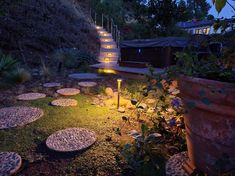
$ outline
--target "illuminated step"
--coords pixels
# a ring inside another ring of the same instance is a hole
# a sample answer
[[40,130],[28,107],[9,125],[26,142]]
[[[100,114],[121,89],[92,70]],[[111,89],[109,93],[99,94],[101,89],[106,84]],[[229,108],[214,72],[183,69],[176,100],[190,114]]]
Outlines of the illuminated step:
[[102,52],[101,51],[100,56],[109,57],[118,57],[119,53],[117,52]]
[[96,26],[97,31],[98,30],[103,29],[101,26]]
[[98,61],[102,63],[110,63],[117,62],[119,60],[115,58],[116,59],[110,58],[103,58],[98,60]]
[[103,49],[113,49],[117,48],[116,45],[117,44],[102,44],[101,47]]
[[106,57],[100,56],[99,58],[99,62],[105,61],[106,62],[110,62],[117,61],[119,57]]
[[105,43],[110,44],[108,43],[113,42],[115,41],[111,38],[100,38],[100,41],[105,44]]

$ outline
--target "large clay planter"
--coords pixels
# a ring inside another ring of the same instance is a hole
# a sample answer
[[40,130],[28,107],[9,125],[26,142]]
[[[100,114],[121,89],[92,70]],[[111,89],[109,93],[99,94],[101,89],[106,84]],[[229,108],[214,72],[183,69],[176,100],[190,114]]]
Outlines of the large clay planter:
[[186,136],[189,159],[184,165],[185,170],[191,175],[196,170],[201,171],[209,175],[213,176],[218,174],[218,167],[216,167],[215,163],[221,160],[224,156],[228,155],[230,163],[226,163],[224,172],[230,172],[235,170],[235,84],[190,77],[181,76],[179,80],[179,88],[181,92],[180,95],[186,107],[191,107],[185,115]]

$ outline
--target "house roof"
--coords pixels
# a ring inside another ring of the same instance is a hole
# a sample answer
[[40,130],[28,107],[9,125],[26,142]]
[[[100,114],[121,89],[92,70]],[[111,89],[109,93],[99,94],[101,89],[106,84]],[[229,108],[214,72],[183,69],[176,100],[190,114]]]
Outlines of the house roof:
[[163,38],[152,39],[134,40],[129,40],[121,42],[121,45],[120,43],[121,48],[138,48],[155,47],[185,47],[187,44],[188,40],[187,38],[179,37],[165,37]]
[[209,26],[214,25],[212,24],[216,21],[212,20],[203,20],[201,21],[192,21],[182,22],[178,22],[176,25],[181,28],[193,28],[198,27]]

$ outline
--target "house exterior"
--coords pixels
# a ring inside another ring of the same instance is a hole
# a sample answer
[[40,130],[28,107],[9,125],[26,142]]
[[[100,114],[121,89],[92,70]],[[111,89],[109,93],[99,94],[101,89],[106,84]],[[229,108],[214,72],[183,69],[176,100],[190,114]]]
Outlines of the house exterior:
[[[193,34],[204,34],[208,35],[215,34],[220,34],[222,31],[222,29],[220,28],[216,31],[213,26],[216,21],[217,20],[204,20],[200,21],[192,20],[193,21],[182,22],[178,22],[176,25],[181,28],[187,31],[188,33]],[[232,19],[228,19],[228,29],[227,27],[226,32],[228,32],[235,29],[235,20],[234,18]]]

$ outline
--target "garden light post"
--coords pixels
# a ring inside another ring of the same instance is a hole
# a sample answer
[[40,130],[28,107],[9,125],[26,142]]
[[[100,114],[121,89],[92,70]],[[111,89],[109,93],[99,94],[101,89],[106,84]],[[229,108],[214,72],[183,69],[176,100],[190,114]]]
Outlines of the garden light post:
[[120,103],[120,97],[121,89],[121,85],[122,79],[118,78],[120,79],[117,79],[118,87],[118,98],[117,102],[118,100],[117,105],[117,109],[119,109]]

